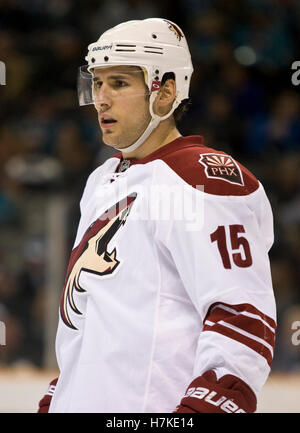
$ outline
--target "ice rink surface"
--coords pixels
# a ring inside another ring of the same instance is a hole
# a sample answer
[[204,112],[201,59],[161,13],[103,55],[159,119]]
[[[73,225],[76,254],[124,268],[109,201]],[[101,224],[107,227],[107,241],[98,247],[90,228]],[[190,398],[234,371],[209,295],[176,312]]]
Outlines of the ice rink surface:
[[[36,412],[38,403],[44,394],[50,381],[58,375],[58,372],[54,370],[39,370],[28,367],[19,367],[12,369],[0,369],[0,413],[32,413]],[[269,377],[263,389],[259,395],[257,413],[300,413],[300,374],[283,374],[273,373]]]

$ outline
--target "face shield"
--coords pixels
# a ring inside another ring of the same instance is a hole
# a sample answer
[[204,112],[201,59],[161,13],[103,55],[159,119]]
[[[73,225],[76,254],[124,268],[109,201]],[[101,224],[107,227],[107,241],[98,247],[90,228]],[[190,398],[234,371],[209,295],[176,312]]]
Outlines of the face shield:
[[[147,77],[147,73],[146,69],[140,67],[128,65],[116,66],[98,67],[88,70],[88,65],[84,65],[79,68],[77,82],[77,89],[79,104],[81,106],[94,104],[95,108],[96,106],[105,102],[122,101],[126,102],[141,97],[149,97],[150,92],[146,84]],[[156,89],[154,90],[159,90],[159,83]]]

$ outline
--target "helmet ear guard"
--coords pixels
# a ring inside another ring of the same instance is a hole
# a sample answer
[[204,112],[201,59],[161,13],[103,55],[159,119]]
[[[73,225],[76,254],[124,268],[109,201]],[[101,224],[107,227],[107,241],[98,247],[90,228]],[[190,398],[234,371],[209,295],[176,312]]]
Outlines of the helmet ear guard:
[[[89,45],[86,59],[88,63],[84,69],[80,68],[78,84],[79,105],[94,104],[91,90],[92,86],[92,72],[94,68],[114,66],[136,66],[143,70],[145,82],[150,92],[149,108],[152,119],[141,137],[132,145],[124,149],[116,149],[125,152],[132,152],[145,141],[160,122],[170,117],[181,102],[189,97],[189,89],[193,68],[190,53],[184,34],[176,24],[164,19],[156,18],[131,21],[122,23],[103,33],[97,41]],[[176,85],[176,96],[171,109],[165,116],[161,117],[154,113],[153,104],[161,85],[164,76],[170,72],[174,73]]]

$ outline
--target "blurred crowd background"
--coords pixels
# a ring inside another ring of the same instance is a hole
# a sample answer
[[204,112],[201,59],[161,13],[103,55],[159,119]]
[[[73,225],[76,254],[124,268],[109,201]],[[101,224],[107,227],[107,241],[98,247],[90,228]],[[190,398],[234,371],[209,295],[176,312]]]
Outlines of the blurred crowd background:
[[[292,62],[300,59],[300,0],[186,0],[168,1],[149,0],[0,0],[0,60],[6,64],[6,86],[0,86],[0,320],[6,324],[6,346],[0,346],[0,366],[27,364],[38,367],[46,366],[47,325],[45,319],[49,306],[47,295],[49,287],[49,243],[52,237],[48,214],[53,215],[53,205],[57,200],[67,203],[63,221],[57,220],[63,228],[61,243],[66,245],[65,269],[73,242],[79,215],[78,203],[87,177],[92,170],[115,152],[103,145],[94,107],[78,107],[76,90],[77,68],[84,64],[88,44],[95,41],[107,29],[126,20],[162,17],[176,22],[184,31],[189,42],[194,68],[190,95],[192,103],[179,128],[183,135],[202,134],[207,145],[228,152],[252,171],[264,185],[274,211],[275,242],[270,253],[273,281],[278,311],[278,328],[273,371],[300,371],[300,345],[292,344],[292,323],[300,319],[300,190],[300,86],[292,86]],[[62,287],[55,287],[59,297]]]

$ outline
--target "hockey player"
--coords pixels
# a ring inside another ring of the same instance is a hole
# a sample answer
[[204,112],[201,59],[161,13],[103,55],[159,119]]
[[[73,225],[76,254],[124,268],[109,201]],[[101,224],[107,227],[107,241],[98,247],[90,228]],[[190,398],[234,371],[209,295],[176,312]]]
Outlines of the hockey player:
[[104,143],[120,151],[96,169],[89,177],[80,203],[81,217],[67,272],[61,300],[56,345],[57,358],[60,372],[39,404],[39,412],[196,412],[215,412],[228,413],[255,412],[257,397],[269,374],[272,361],[275,336],[275,308],[268,254],[273,241],[272,212],[262,185],[248,170],[224,152],[207,147],[201,136],[182,137],[175,124],[189,97],[189,85],[193,70],[189,49],[183,32],[176,24],[164,19],[152,18],[147,20],[125,22],[107,31],[89,47],[86,67],[79,70],[79,99],[81,105],[95,104]]

